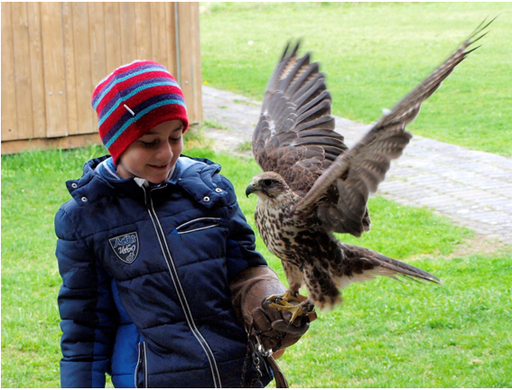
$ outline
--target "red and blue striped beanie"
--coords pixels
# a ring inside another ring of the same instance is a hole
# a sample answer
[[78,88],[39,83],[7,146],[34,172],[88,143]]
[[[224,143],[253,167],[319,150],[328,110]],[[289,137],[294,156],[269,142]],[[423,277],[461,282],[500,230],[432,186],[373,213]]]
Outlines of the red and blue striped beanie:
[[165,121],[180,119],[184,125],[184,132],[188,127],[188,121],[184,97],[181,89],[174,78],[164,66],[155,62],[138,60],[120,67],[115,70],[98,84],[93,92],[92,105],[98,114],[99,122],[99,133],[102,141],[114,159],[114,163],[118,164],[121,154],[135,141],[151,129]]

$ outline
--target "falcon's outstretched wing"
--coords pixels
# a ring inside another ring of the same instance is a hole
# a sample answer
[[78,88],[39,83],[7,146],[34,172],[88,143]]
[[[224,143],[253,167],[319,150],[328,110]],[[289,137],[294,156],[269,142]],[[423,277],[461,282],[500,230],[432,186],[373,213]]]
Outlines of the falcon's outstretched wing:
[[[399,157],[412,136],[410,133],[405,132],[405,126],[413,120],[419,112],[421,103],[434,93],[453,70],[471,52],[477,48],[465,50],[471,45],[483,37],[482,32],[494,19],[487,23],[482,22],[464,43],[443,63],[429,76],[393,108],[389,114],[383,116],[359,142],[352,148],[338,157],[315,183],[313,187],[296,207],[296,211],[302,211],[307,210],[315,204],[318,208],[318,215],[327,230],[332,230],[343,233],[348,233],[358,236],[367,229],[365,223],[366,208],[369,194],[375,192],[379,183],[384,180],[385,175],[389,168],[391,160]],[[338,190],[338,198],[336,202],[328,203],[322,201],[326,192],[331,191],[333,186]]]
[[287,46],[270,80],[264,97],[260,119],[253,134],[252,150],[256,160],[264,171],[273,171],[280,174],[297,194],[304,195],[313,185],[316,180],[346,148],[342,136],[334,131],[334,118],[330,115],[331,105],[331,97],[326,88],[324,75],[319,72],[318,63],[310,63],[310,54],[297,58],[299,43],[292,50]]

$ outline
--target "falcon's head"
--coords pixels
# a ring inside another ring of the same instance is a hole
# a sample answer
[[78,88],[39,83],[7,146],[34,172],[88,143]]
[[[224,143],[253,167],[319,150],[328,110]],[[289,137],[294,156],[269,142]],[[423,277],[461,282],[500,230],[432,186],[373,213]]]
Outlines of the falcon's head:
[[257,195],[260,200],[265,201],[269,200],[280,203],[280,202],[293,200],[296,196],[280,175],[274,172],[264,172],[253,177],[252,182],[246,187],[246,197],[253,193]]

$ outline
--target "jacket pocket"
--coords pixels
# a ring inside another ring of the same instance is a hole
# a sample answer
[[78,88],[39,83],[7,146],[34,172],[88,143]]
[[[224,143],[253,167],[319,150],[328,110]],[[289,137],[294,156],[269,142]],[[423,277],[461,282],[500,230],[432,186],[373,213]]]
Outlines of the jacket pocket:
[[141,341],[138,345],[138,357],[134,380],[136,388],[148,388],[147,371],[147,362],[146,343]]
[[221,223],[221,218],[215,217],[201,217],[203,218],[198,218],[187,222],[177,227],[173,233],[181,235],[195,232],[207,229],[218,227]]

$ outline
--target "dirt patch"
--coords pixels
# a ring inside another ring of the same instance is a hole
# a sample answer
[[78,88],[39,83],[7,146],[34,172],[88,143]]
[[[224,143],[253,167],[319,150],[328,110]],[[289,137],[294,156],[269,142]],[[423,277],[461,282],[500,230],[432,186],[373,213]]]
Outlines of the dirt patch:
[[512,246],[494,238],[490,238],[477,233],[471,238],[466,239],[461,243],[456,245],[453,252],[450,254],[445,255],[441,254],[437,255],[433,254],[424,254],[410,257],[411,260],[417,260],[432,259],[437,257],[441,257],[444,259],[451,259],[468,256],[474,254],[486,255],[488,256],[501,254],[512,251]]
[[453,253],[445,257],[454,258],[458,257],[467,256],[473,254],[490,255],[503,253],[506,250],[512,250],[511,246],[497,239],[487,237],[483,235],[479,234],[475,234],[475,236],[470,239],[466,239],[463,243],[457,245]]

